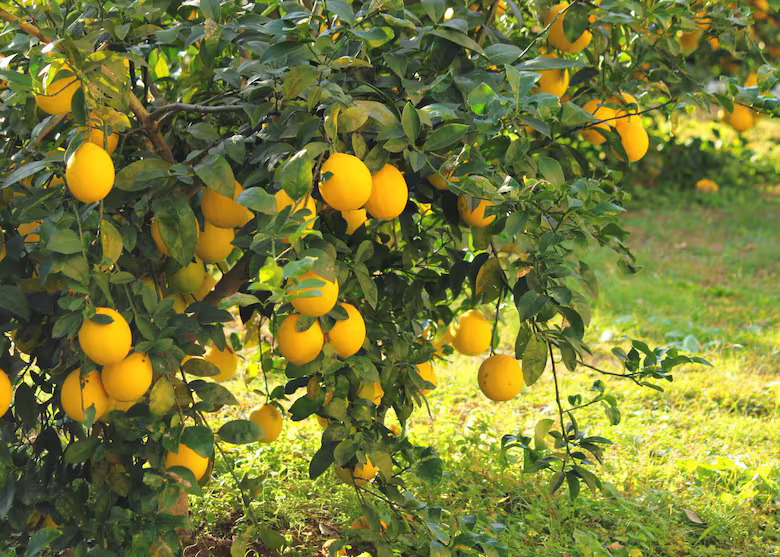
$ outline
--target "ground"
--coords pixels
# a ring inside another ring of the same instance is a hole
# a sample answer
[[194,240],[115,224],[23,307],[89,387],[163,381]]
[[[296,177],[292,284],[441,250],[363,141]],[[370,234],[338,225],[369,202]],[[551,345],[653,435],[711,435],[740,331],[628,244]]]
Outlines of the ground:
[[[477,529],[490,530],[510,547],[510,556],[611,555],[648,556],[771,555],[780,550],[778,515],[780,500],[780,428],[774,425],[780,398],[780,304],[777,297],[780,200],[767,194],[742,196],[732,205],[713,208],[685,205],[628,211],[626,222],[643,272],[627,278],[620,275],[609,251],[592,251],[588,258],[601,280],[601,293],[588,338],[599,366],[614,366],[611,347],[625,345],[624,335],[642,339],[653,345],[674,345],[709,360],[713,367],[691,366],[675,373],[675,379],[660,392],[602,376],[621,406],[622,422],[611,428],[598,404],[579,420],[616,443],[606,450],[602,492],[592,493],[586,488],[572,506],[565,488],[550,497],[547,491],[548,474],[524,475],[512,452],[507,463],[499,459],[503,434],[531,434],[538,419],[557,417],[550,371],[510,403],[491,403],[476,390],[476,370],[482,358],[457,357],[436,367],[440,386],[429,395],[431,416],[418,411],[408,431],[414,441],[435,446],[444,460],[445,478],[439,486],[420,491],[426,502],[445,508],[454,524],[456,515],[477,515]],[[250,496],[255,514],[283,533],[291,545],[290,554],[312,555],[329,539],[341,536],[360,512],[352,491],[336,484],[330,472],[313,482],[308,479],[307,462],[319,445],[320,430],[313,418],[303,423],[286,422],[282,437],[273,445],[240,447],[227,453],[240,478],[245,472],[263,479]],[[215,554],[227,555],[234,536],[246,527],[238,491],[221,458],[203,499],[191,500],[193,521],[199,529],[188,556],[210,547]],[[597,373],[581,370],[562,373],[562,393],[587,396]],[[228,410],[223,418],[247,412],[260,398],[235,382],[246,408]],[[504,325],[502,351],[510,351],[517,325],[510,317]],[[350,555],[368,549],[356,543]],[[248,361],[249,374],[256,365]]]

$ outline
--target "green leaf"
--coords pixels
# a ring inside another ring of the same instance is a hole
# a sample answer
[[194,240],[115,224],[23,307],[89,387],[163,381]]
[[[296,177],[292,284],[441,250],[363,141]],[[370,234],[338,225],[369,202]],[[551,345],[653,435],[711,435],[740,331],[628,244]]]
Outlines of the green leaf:
[[420,133],[421,127],[419,115],[413,105],[409,101],[404,107],[402,117],[402,125],[404,132],[409,140],[410,144],[414,145],[416,140]]
[[192,426],[184,429],[180,438],[180,442],[202,457],[210,459],[213,454],[214,435],[207,426]]
[[83,87],[79,87],[73,95],[71,101],[71,114],[74,121],[80,125],[85,126],[87,117],[87,110]]
[[576,499],[580,491],[580,483],[579,478],[576,472],[572,470],[566,474],[566,478],[569,490],[569,495],[572,502]]
[[49,251],[69,255],[79,253],[83,250],[83,244],[77,233],[69,229],[58,230],[58,231],[52,235],[46,246]]
[[238,196],[235,201],[240,204],[254,211],[266,214],[272,214],[276,213],[276,204],[274,196],[270,194],[260,187],[251,187],[242,191]]
[[450,145],[458,141],[465,135],[469,128],[467,124],[454,123],[450,123],[441,126],[429,134],[423,145],[423,151],[433,151],[441,149]]
[[90,458],[100,443],[100,438],[96,437],[91,437],[71,443],[65,451],[65,462],[72,465],[84,462]]
[[446,4],[445,0],[421,0],[422,7],[427,15],[434,23],[438,23],[443,16],[446,10]]
[[41,170],[50,167],[50,160],[40,160],[31,162],[20,167],[9,174],[5,179],[2,186],[4,188],[14,184],[26,178],[35,174]]
[[429,557],[450,557],[452,554],[450,550],[444,545],[438,541],[432,540],[430,543],[430,548]]
[[25,557],[33,557],[41,553],[45,549],[49,547],[53,541],[61,536],[61,531],[57,528],[52,528],[46,527],[36,531],[32,535],[27,543],[27,548],[25,553]]
[[0,79],[13,83],[19,86],[19,88],[31,90],[32,88],[32,78],[29,73],[21,73],[14,70],[0,70]]
[[605,407],[605,413],[610,424],[614,426],[619,424],[621,420],[621,414],[620,410],[616,407],[612,406]]
[[417,477],[431,486],[437,485],[441,482],[443,475],[443,467],[441,459],[436,455],[426,458],[425,458],[418,463],[415,468],[415,473]]
[[487,84],[483,82],[469,93],[467,100],[468,105],[475,114],[481,115],[485,113],[489,103],[495,99],[496,95],[492,88]]
[[523,51],[516,45],[504,43],[494,43],[485,48],[485,53],[492,64],[499,65],[510,64],[519,58]]
[[372,308],[376,309],[378,298],[378,291],[376,285],[373,280],[369,275],[367,268],[364,264],[361,263],[354,266],[354,271],[362,290],[366,300]]
[[238,419],[229,421],[222,425],[217,433],[220,439],[232,444],[245,444],[258,441],[264,433],[263,428],[259,425],[249,420]]
[[522,294],[519,298],[515,298],[515,302],[518,313],[518,318],[521,323],[536,315],[549,300],[547,296],[542,295],[530,290]]
[[324,441],[321,446],[313,456],[309,466],[309,477],[313,480],[321,475],[334,463],[333,445],[329,444]]
[[566,342],[561,340],[559,343],[559,350],[561,354],[561,358],[564,364],[569,371],[574,371],[577,365],[576,354],[575,350],[571,345]]
[[131,163],[123,168],[117,173],[114,186],[120,190],[133,192],[150,188],[156,185],[155,182],[168,177],[171,164],[161,159],[149,158],[151,159],[144,159]]
[[149,397],[149,409],[152,414],[159,417],[168,413],[175,404],[175,394],[173,386],[170,381],[166,376],[161,376],[155,383],[152,388]]
[[580,4],[574,4],[562,15],[563,19],[563,26],[564,34],[567,40],[572,43],[578,40],[588,27],[589,10],[587,6]]
[[223,156],[214,154],[208,154],[194,169],[196,174],[207,187],[224,196],[232,199],[235,191],[235,178],[232,169],[227,161]]
[[[266,526],[259,526],[258,533],[260,538],[265,546],[274,551],[278,551],[287,545],[287,540],[282,534]],[[328,5],[330,5],[329,1]]]
[[318,74],[317,70],[314,66],[308,65],[300,65],[294,67],[285,75],[283,89],[285,97],[292,99],[297,97],[310,85],[314,82]]
[[544,178],[554,186],[558,187],[562,186],[565,182],[564,174],[561,165],[556,160],[549,157],[542,157],[538,162],[538,167]]
[[346,2],[342,0],[329,0],[325,5],[328,12],[336,15],[341,20],[350,25],[354,25],[354,14],[350,5]]
[[195,380],[189,383],[190,386],[206,404],[210,409],[216,409],[224,405],[238,405],[238,402],[234,395],[225,387],[219,384],[211,382],[207,382],[202,380]]
[[531,329],[528,322],[522,322],[515,342],[515,357],[517,360],[521,360],[531,337]]
[[441,27],[432,30],[430,33],[455,43],[465,48],[478,53],[484,56],[485,52],[480,45],[464,33],[461,32],[454,29]]
[[360,444],[354,439],[350,439],[348,438],[338,443],[333,452],[335,465],[344,466],[354,457]]
[[211,377],[219,375],[220,371],[218,367],[214,364],[201,358],[188,358],[182,366],[182,370],[187,374],[199,377]]
[[30,319],[30,310],[28,304],[27,298],[25,294],[18,285],[2,285],[0,288],[0,308],[10,312],[26,321]]
[[369,109],[364,104],[359,104],[341,111],[338,116],[338,130],[342,133],[350,133],[362,127],[367,121],[370,115]]
[[564,335],[571,336],[580,341],[583,339],[585,327],[582,319],[578,312],[569,307],[562,306],[558,309],[566,319],[569,326],[564,329]]
[[278,167],[274,175],[274,178],[294,201],[303,197],[311,190],[313,182],[313,162],[307,150],[303,149],[296,153],[284,163]]
[[548,486],[548,493],[551,495],[555,493],[561,486],[565,478],[564,471],[556,471],[551,477]]
[[173,195],[154,199],[152,203],[152,209],[158,222],[158,228],[163,242],[168,249],[171,257],[175,259],[180,265],[184,266],[190,263],[194,257],[198,239],[198,227],[197,220],[186,198],[182,192],[177,192]]
[[547,342],[534,334],[530,340],[523,355],[522,366],[524,381],[526,386],[531,386],[540,378],[545,369],[547,361]]
[[101,264],[108,265],[116,262],[120,256],[123,250],[123,240],[121,235],[114,225],[110,221],[103,219],[100,224],[100,238],[103,257]]
[[537,422],[534,432],[534,438],[535,448],[538,450],[542,450],[547,448],[546,441],[545,439],[552,428],[554,424],[554,420],[550,419],[542,419]]

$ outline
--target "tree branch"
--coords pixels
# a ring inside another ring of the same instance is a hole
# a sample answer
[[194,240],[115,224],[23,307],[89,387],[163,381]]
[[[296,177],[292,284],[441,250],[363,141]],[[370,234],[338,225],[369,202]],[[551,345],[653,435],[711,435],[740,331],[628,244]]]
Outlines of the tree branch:
[[170,103],[159,108],[150,114],[150,118],[155,121],[161,119],[166,115],[173,112],[186,111],[204,113],[239,112],[243,110],[242,105],[221,105],[213,106],[192,104],[180,103]]
[[245,253],[228,272],[224,274],[214,288],[203,300],[212,305],[216,305],[224,298],[238,291],[239,287],[247,280],[247,275],[249,263],[249,253]]
[[[164,139],[155,120],[151,118],[149,113],[138,98],[130,90],[130,108],[136,117],[140,125],[148,134],[152,143],[160,156],[168,162],[175,162],[171,151]],[[13,24],[17,24],[21,30],[30,35],[34,36],[44,43],[52,42],[44,36],[36,26],[26,23],[16,16],[4,10],[0,10],[0,19],[1,19]]]

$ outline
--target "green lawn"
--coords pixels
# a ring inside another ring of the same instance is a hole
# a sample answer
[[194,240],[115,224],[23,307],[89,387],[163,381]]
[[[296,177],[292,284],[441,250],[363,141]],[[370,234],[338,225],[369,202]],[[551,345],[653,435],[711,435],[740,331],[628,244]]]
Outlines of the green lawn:
[[[780,304],[776,295],[780,268],[780,201],[772,198],[754,199],[723,209],[689,208],[631,211],[626,218],[643,272],[633,277],[621,277],[609,252],[593,252],[588,259],[602,281],[600,299],[588,336],[599,365],[617,369],[608,351],[624,342],[624,335],[640,338],[652,345],[674,344],[709,360],[714,367],[695,366],[679,371],[663,393],[605,377],[608,390],[618,398],[623,418],[618,426],[610,426],[598,404],[577,416],[582,424],[613,440],[599,474],[605,481],[603,491],[593,494],[586,489],[572,505],[565,488],[550,496],[546,493],[549,474],[523,475],[520,463],[500,464],[500,439],[504,433],[531,434],[538,419],[557,417],[551,373],[508,403],[490,403],[476,390],[476,372],[481,358],[454,357],[449,365],[438,366],[439,386],[430,396],[431,416],[418,411],[408,433],[416,443],[435,445],[445,462],[445,477],[438,487],[421,490],[421,497],[430,505],[441,505],[453,520],[455,515],[477,515],[477,529],[489,530],[510,548],[510,556],[611,555],[646,556],[775,555],[780,549],[780,428],[776,423],[780,393]],[[263,478],[251,496],[254,513],[288,537],[288,554],[317,554],[326,539],[350,535],[349,523],[361,513],[353,492],[336,484],[331,472],[313,482],[308,479],[308,460],[319,445],[320,429],[312,419],[302,423],[287,422],[280,440],[269,446],[240,447],[229,453],[239,472]],[[199,527],[197,543],[219,555],[227,554],[232,538],[247,526],[237,489],[223,462],[218,462],[205,499],[193,500],[193,520]],[[561,373],[563,394],[588,393],[597,373],[581,371]],[[507,318],[503,351],[509,351],[518,324]],[[245,412],[255,401],[247,391]],[[355,543],[354,555],[367,548]]]

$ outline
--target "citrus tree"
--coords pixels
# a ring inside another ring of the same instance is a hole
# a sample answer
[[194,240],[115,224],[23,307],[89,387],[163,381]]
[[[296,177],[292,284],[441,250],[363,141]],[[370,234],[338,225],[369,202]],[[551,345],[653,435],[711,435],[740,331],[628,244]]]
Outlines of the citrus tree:
[[[426,403],[451,352],[483,357],[473,385],[492,400],[522,405],[516,395],[548,373],[555,387],[557,420],[541,419],[530,437],[509,426],[503,445],[507,459],[526,471],[548,473],[551,493],[566,483],[570,496],[599,488],[598,465],[609,442],[574,417],[583,406],[603,405],[606,424],[621,421],[618,402],[599,379],[590,395],[560,392],[559,376],[582,368],[659,390],[677,364],[703,361],[634,340],[615,352],[623,371],[601,370],[589,363],[585,335],[598,281],[580,254],[589,243],[611,247],[627,271],[637,270],[618,219],[624,199],[622,170],[645,155],[652,119],[692,105],[776,111],[771,68],[759,70],[759,87],[742,88],[735,77],[724,94],[710,94],[687,76],[678,34],[699,29],[706,36],[729,37],[751,21],[750,8],[736,3],[618,2],[518,5],[510,0],[471,5],[442,2],[257,2],[115,0],[111,2],[30,2],[2,7],[2,167],[0,336],[0,533],[19,552],[72,549],[75,555],[167,555],[180,551],[176,528],[186,527],[186,494],[198,494],[224,444],[274,442],[285,422],[316,416],[324,431],[309,466],[312,480],[330,469],[360,497],[368,526],[360,535],[381,555],[416,550],[424,537],[433,555],[471,549],[501,555],[507,549],[465,519],[456,529],[415,497],[415,490],[442,477],[435,447],[416,446],[405,435],[406,420]],[[257,355],[262,373],[250,385],[267,399],[245,418],[218,423],[212,413],[238,402],[229,388],[243,348]],[[278,549],[285,539],[252,516],[251,534]],[[258,478],[234,476],[247,504]],[[514,351],[497,353],[500,339],[512,336]],[[515,311],[520,330],[501,325]],[[382,525],[380,507],[393,519]]]

